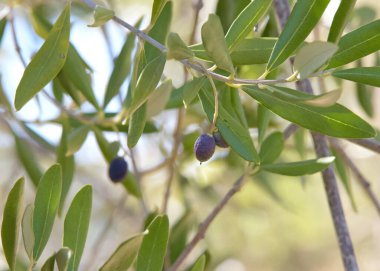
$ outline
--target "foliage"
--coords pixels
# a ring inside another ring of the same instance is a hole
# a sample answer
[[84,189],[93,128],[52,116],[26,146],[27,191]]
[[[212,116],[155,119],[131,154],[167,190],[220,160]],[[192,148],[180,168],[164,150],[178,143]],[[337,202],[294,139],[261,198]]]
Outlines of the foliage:
[[[260,180],[268,193],[278,201],[276,192],[266,178],[272,174],[300,176],[322,172],[327,192],[336,189],[327,175],[332,174],[335,183],[333,162],[355,210],[356,205],[349,178],[346,172],[347,168],[357,172],[334,139],[355,139],[380,145],[376,139],[366,140],[377,135],[371,119],[354,113],[354,109],[337,103],[342,91],[343,80],[358,83],[358,101],[370,118],[374,115],[372,97],[369,87],[380,87],[380,66],[362,67],[363,57],[376,57],[380,48],[379,20],[374,19],[354,27],[349,24],[349,12],[355,12],[355,1],[342,1],[334,17],[328,37],[315,40],[306,37],[318,29],[322,15],[327,12],[328,0],[297,0],[282,30],[275,21],[280,11],[272,0],[235,1],[219,0],[216,13],[209,14],[207,19],[200,28],[201,43],[196,43],[193,36],[188,39],[172,31],[172,15],[176,2],[168,0],[154,0],[150,21],[147,26],[145,18],[140,18],[134,26],[116,16],[118,11],[86,0],[63,3],[42,3],[28,7],[34,36],[43,37],[42,46],[26,62],[20,49],[25,44],[19,44],[13,16],[19,7],[11,6],[8,15],[0,20],[0,42],[7,28],[11,29],[19,56],[26,68],[14,93],[14,107],[4,89],[0,87],[1,116],[14,140],[18,157],[27,175],[26,182],[31,182],[36,189],[34,202],[24,207],[25,178],[20,178],[10,191],[4,207],[1,233],[4,255],[10,270],[17,270],[17,262],[25,262],[24,256],[17,250],[21,228],[25,250],[28,257],[28,269],[54,270],[55,264],[59,270],[79,271],[83,253],[87,246],[87,234],[92,225],[93,188],[89,185],[84,185],[68,203],[76,174],[74,157],[90,136],[94,136],[107,166],[120,155],[132,162],[132,167],[125,166],[116,186],[138,201],[145,210],[138,214],[145,228],[134,236],[125,238],[115,250],[103,264],[100,270],[127,270],[132,267],[139,271],[178,270],[200,240],[204,238],[209,226],[235,193],[240,190],[248,179]],[[181,195],[185,194],[188,184],[185,174],[186,166],[194,162],[193,145],[199,134],[211,134],[217,131],[230,148],[218,151],[206,165],[221,160],[227,170],[237,176],[237,180],[211,211],[192,236],[192,231],[198,223],[192,213],[192,204],[185,196],[179,197],[184,210],[179,220],[174,224],[169,209],[173,181],[177,181]],[[93,13],[93,21],[88,31],[97,31],[99,26],[105,34],[107,24],[116,24],[130,30],[113,62],[112,70],[101,102],[96,94],[92,72],[97,67],[90,67],[73,44],[72,22],[85,25],[84,16]],[[158,212],[145,205],[143,174],[137,168],[134,152],[139,143],[164,133],[158,119],[174,109],[179,111],[171,148],[161,166],[169,168],[169,175],[164,189],[163,206]],[[16,112],[26,110],[35,99],[43,109],[46,105],[39,101],[43,94],[59,111],[58,116],[45,122],[40,119],[33,124],[56,123],[61,129],[61,137],[57,145],[49,143],[43,135],[36,132]],[[61,246],[44,260],[43,254],[57,222],[62,227]],[[42,170],[43,164],[33,151],[35,145],[55,153],[56,159],[46,171]],[[187,262],[189,270],[208,270],[212,264],[208,252],[202,251],[194,262]],[[168,78],[165,67],[171,64],[170,59],[185,67],[185,78],[179,86],[180,78]],[[306,143],[301,139],[306,129],[312,133],[317,151],[311,155],[304,153]],[[318,141],[315,132],[331,137],[335,157],[330,155],[328,149],[320,152],[326,137]],[[333,217],[340,215],[340,200],[327,193]],[[349,234],[339,232],[341,225],[336,224],[338,235],[342,234],[348,244],[340,243],[344,262],[353,255],[345,255],[342,246],[351,244]],[[312,77],[317,77],[322,87],[318,93],[306,87]],[[41,11],[52,7],[60,9],[60,13],[54,20]],[[325,79],[329,77],[335,79],[339,90],[326,89]],[[380,207],[365,180],[363,186],[376,207]],[[297,128],[303,129],[294,136],[297,140],[296,145],[288,145],[286,142]],[[195,30],[202,2],[195,6]],[[290,154],[295,150],[301,154],[299,162]],[[138,29],[145,25],[144,32]],[[346,66],[355,63],[356,67]]]

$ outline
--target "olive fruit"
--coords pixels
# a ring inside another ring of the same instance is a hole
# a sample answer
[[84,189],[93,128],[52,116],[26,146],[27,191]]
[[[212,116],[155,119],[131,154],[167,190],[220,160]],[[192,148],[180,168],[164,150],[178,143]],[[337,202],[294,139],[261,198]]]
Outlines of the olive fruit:
[[228,148],[229,146],[229,145],[224,139],[219,131],[215,131],[217,132],[213,132],[213,137],[215,141],[215,144],[219,147],[224,148]]
[[215,149],[215,141],[213,137],[207,134],[203,134],[195,141],[194,148],[194,152],[196,157],[198,161],[203,162],[204,162],[210,159],[214,153]]
[[124,158],[122,157],[115,157],[111,162],[109,166],[109,170],[108,172],[110,179],[114,182],[118,182],[122,181],[127,174],[128,170],[128,165]]

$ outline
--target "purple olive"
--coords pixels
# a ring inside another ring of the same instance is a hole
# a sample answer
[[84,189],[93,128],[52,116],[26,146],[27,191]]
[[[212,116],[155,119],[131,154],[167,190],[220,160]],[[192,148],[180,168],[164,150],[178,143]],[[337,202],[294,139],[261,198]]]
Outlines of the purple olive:
[[215,141],[213,137],[207,134],[201,134],[203,135],[199,136],[194,145],[194,152],[196,157],[198,161],[203,162],[207,161],[211,158],[215,151]]
[[215,132],[213,132],[213,137],[215,141],[215,144],[219,147],[224,148],[228,148],[229,146],[229,145],[224,139],[219,131]]
[[108,172],[110,179],[114,182],[118,182],[122,181],[127,174],[128,170],[128,165],[124,158],[122,157],[116,157],[116,158],[112,160],[109,166],[109,170]]

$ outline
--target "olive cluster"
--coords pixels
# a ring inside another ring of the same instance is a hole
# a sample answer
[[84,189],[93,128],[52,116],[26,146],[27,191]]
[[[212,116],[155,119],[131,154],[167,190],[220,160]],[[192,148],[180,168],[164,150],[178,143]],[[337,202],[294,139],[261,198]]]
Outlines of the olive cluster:
[[200,135],[195,142],[194,147],[194,152],[196,157],[198,161],[203,162],[204,162],[210,159],[213,155],[215,151],[215,146],[222,147],[220,148],[225,148],[229,147],[228,143],[226,142],[220,133],[220,132],[216,131],[214,132],[213,132],[212,136],[204,133],[205,134]]

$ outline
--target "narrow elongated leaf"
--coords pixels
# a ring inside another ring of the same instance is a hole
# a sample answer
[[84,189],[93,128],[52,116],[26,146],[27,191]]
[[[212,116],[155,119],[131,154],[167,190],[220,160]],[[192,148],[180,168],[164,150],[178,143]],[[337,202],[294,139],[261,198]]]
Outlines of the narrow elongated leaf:
[[223,29],[225,33],[227,32],[232,23],[241,12],[251,1],[249,0],[242,0],[238,1],[234,0],[221,0],[217,1],[216,13],[219,17],[221,20],[223,27]]
[[145,103],[155,89],[161,78],[166,61],[166,57],[165,54],[161,54],[161,55],[149,62],[143,70],[137,82],[136,87],[133,92],[133,97],[131,106],[129,109],[129,115],[133,114],[137,109]]
[[206,255],[201,255],[203,256],[200,256],[194,264],[191,269],[191,271],[204,271],[206,266]]
[[92,127],[97,143],[103,155],[103,156],[108,163],[110,163],[115,157],[114,153],[112,152],[110,148],[110,144],[104,136],[102,132],[97,128],[96,127]]
[[154,25],[156,21],[161,13],[165,5],[168,0],[154,0],[152,9],[151,20],[150,24],[153,25]]
[[111,256],[100,269],[100,271],[126,271],[133,263],[136,257],[143,239],[143,234],[140,234],[129,239],[121,244],[120,245]]
[[268,73],[284,62],[299,46],[306,38],[314,27],[318,22],[329,2],[329,0],[301,0],[297,1],[281,34],[274,48],[266,68]]
[[[131,70],[131,62],[132,52],[135,45],[135,36],[130,33],[127,37],[125,42],[118,56],[115,61],[113,70],[109,79],[105,95],[104,100],[103,108],[105,108],[111,100],[119,91],[123,83],[129,74]],[[139,20],[134,26],[138,29],[142,21],[143,20]]]
[[7,21],[7,16],[4,16],[0,21],[0,46],[1,44],[1,43],[3,36]]
[[184,42],[177,33],[169,33],[167,41],[167,46],[168,50],[167,57],[169,59],[177,59],[177,60],[193,58],[194,57],[194,53],[188,48]]
[[161,271],[163,266],[167,245],[169,233],[169,223],[167,215],[159,215],[151,223],[148,228],[148,234],[144,236],[138,255],[137,260],[136,271]]
[[30,260],[32,260],[33,256],[34,239],[33,224],[33,216],[34,206],[33,204],[29,204],[25,209],[22,219],[22,232],[24,247],[27,254]]
[[266,131],[269,125],[269,123],[271,116],[271,112],[265,107],[260,104],[258,104],[257,112],[258,124],[258,134],[259,142],[262,142],[264,138]]
[[[227,110],[223,108],[223,105],[219,104],[219,116],[217,120],[216,125],[226,142],[230,145],[233,150],[237,152],[240,156],[249,161],[257,162],[259,161],[259,157],[255,148],[253,144],[248,130],[237,118],[230,114]],[[212,121],[214,112],[214,98],[209,83],[203,87],[199,93],[199,97],[202,103],[203,108],[210,121]]]
[[68,119],[64,119],[62,125],[62,129],[61,140],[57,149],[57,163],[61,165],[62,171],[62,187],[61,192],[60,203],[58,213],[60,216],[64,206],[65,200],[71,186],[74,177],[75,165],[74,156],[72,155],[67,156],[66,154],[68,150],[67,148],[68,142],[68,135],[70,127],[69,124]]
[[[261,37],[256,37],[254,38],[244,39],[235,47],[231,53],[231,58],[234,65],[242,65],[263,64],[267,63],[274,47],[275,43],[277,42],[277,38]],[[196,57],[202,59],[206,61],[211,61],[210,57],[205,50],[202,44],[196,44],[189,47],[194,53]]]
[[20,138],[18,135],[14,134],[15,143],[18,156],[18,157],[27,173],[29,176],[33,184],[37,187],[40,179],[42,175],[42,171],[39,164],[38,164],[37,160],[33,154],[34,153],[31,149],[31,148],[25,139]]
[[123,185],[126,190],[129,194],[134,196],[137,198],[141,198],[141,191],[139,186],[135,177],[132,173],[128,173],[127,175],[122,182]]
[[3,214],[3,219],[1,229],[1,235],[2,245],[5,257],[8,263],[10,270],[15,270],[16,260],[16,256],[18,244],[19,236],[19,232],[21,221],[23,200],[24,186],[24,178],[20,178],[15,184],[9,193],[4,209]]
[[147,118],[149,118],[158,114],[164,109],[170,97],[173,88],[171,79],[168,79],[165,81],[153,91],[152,95],[149,98],[147,102]]
[[343,36],[338,43],[339,49],[334,55],[331,59],[326,69],[338,67],[344,65],[380,50],[380,34],[378,30],[380,27],[380,20],[376,20],[353,31]]
[[359,102],[362,108],[369,117],[373,117],[374,113],[374,109],[373,96],[374,92],[373,89],[368,86],[363,84],[357,83],[356,86],[356,95]]
[[335,71],[331,74],[336,77],[352,81],[359,83],[373,86],[378,87],[380,87],[380,67],[378,66],[376,67],[361,67],[348,69],[344,70]]
[[320,42],[316,42],[310,43],[301,48],[299,52],[295,55],[294,68],[293,66],[294,71],[299,73],[299,78],[302,79],[306,78],[325,63],[338,49],[338,46],[332,43],[324,42]]
[[52,152],[54,152],[56,151],[56,147],[45,138],[42,133],[38,132],[35,130],[29,125],[25,123],[22,123],[21,125],[23,129],[28,135],[29,136],[40,145],[48,150]]
[[326,168],[334,161],[335,157],[324,157],[322,158],[302,161],[298,162],[286,163],[270,164],[262,165],[261,168],[262,169],[269,172],[289,176],[300,176],[309,174],[313,174],[322,170]]
[[219,68],[224,70],[232,74],[236,73],[235,72],[232,61],[230,57],[227,45],[225,40],[222,26],[220,20],[218,16],[214,14],[210,14],[206,23],[202,26],[201,31],[201,35],[203,44],[205,49],[210,57]]
[[91,186],[87,185],[82,188],[76,195],[73,200],[65,217],[64,226],[63,245],[67,247],[71,250],[73,254],[70,260],[68,268],[69,271],[74,271],[78,270],[78,268],[85,244],[86,242],[90,219],[91,214],[92,202],[92,190]]
[[54,254],[48,258],[45,262],[41,268],[41,271],[54,271],[55,261],[55,254]]
[[273,162],[278,158],[282,151],[284,146],[284,141],[283,134],[280,132],[275,132],[271,134],[262,142],[259,153],[261,164],[268,164]]
[[244,8],[244,9],[233,22],[228,31],[225,37],[228,49],[230,52],[252,31],[254,27],[259,21],[268,11],[272,4],[272,0],[254,0]]
[[[70,84],[70,87],[73,88],[71,95],[74,97],[79,94],[74,93],[78,91],[88,100],[96,109],[100,108],[91,85],[91,78],[87,71],[89,69],[87,65],[82,58],[73,45],[70,45],[69,47],[67,59],[59,75],[62,79],[67,81],[67,84]],[[64,89],[67,91],[69,89]]]
[[336,43],[339,39],[341,36],[351,14],[352,10],[353,10],[356,3],[356,0],[342,0],[334,16],[334,18],[329,31],[328,40],[330,42]]
[[204,77],[200,77],[193,79],[193,80],[186,84],[185,83],[182,96],[183,98],[183,102],[186,108],[189,107],[189,106],[193,100],[197,97],[199,91],[203,85],[206,80],[206,78]]
[[114,11],[98,5],[97,4],[94,10],[94,23],[88,26],[92,27],[96,27],[104,25],[107,22],[113,18],[115,14]]
[[174,263],[186,246],[189,234],[192,228],[194,217],[192,213],[188,211],[178,220],[178,221],[172,228],[170,232],[169,246],[170,256],[170,263]]
[[15,104],[16,110],[19,110],[32,98],[50,81],[55,77],[62,68],[65,62],[69,46],[70,20],[70,3],[68,3],[58,19],[57,20],[43,45],[35,55],[32,60],[27,66],[16,91]]
[[38,186],[34,203],[33,222],[33,229],[35,241],[34,240],[33,258],[36,262],[39,258],[49,239],[58,209],[60,200],[62,184],[62,174],[60,165],[57,164],[50,167],[42,177]]
[[133,114],[129,121],[128,139],[127,144],[129,148],[132,148],[136,145],[142,134],[146,123],[147,113],[147,104],[145,103]]
[[248,94],[270,110],[280,116],[305,128],[319,132],[330,136],[348,138],[362,138],[373,137],[376,133],[372,127],[369,124],[349,110],[341,105],[337,104],[327,107],[319,107],[308,105],[301,101],[298,101],[290,96],[310,98],[314,96],[294,90],[276,87],[277,89],[284,90],[289,94],[285,95],[278,92],[274,93],[270,91],[261,89],[253,86],[241,88]]
[[[150,30],[148,31],[148,35],[154,39],[162,44],[166,44],[166,40],[169,33],[171,22],[173,5],[172,1],[155,0],[155,2],[163,2],[157,5],[163,7],[159,9],[162,11],[156,13],[157,15],[154,21],[152,21]],[[143,62],[148,63],[163,53],[158,49],[149,43],[144,43],[144,57]],[[144,66],[144,65],[139,65],[138,70],[138,75]]]
[[337,89],[339,90],[335,90],[321,94],[312,99],[305,100],[304,103],[308,105],[316,106],[321,107],[325,107],[332,106],[337,102],[341,95],[342,91],[341,89]]
[[68,270],[69,264],[73,253],[72,252],[69,248],[65,247],[62,247],[55,255],[55,259],[57,263],[58,269],[60,271],[64,271]]
[[67,140],[67,147],[66,156],[70,156],[77,152],[81,147],[85,141],[90,130],[91,129],[87,126],[79,126],[71,131],[68,135]]

